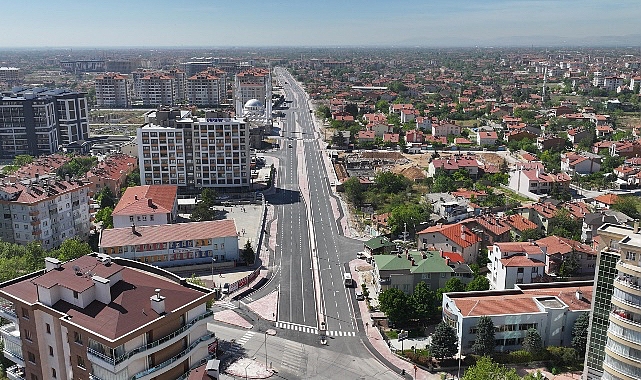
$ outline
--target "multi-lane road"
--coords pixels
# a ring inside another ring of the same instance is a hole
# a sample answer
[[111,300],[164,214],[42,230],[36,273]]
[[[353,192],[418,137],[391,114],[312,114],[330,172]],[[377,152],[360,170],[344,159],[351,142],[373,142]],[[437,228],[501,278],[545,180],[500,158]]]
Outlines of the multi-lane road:
[[346,270],[345,263],[354,258],[362,243],[344,237],[340,226],[335,217],[331,199],[333,195],[323,159],[322,141],[314,128],[306,94],[286,70],[277,68],[274,73],[283,86],[289,104],[281,132],[281,157],[276,185],[278,192],[272,203],[280,204],[277,208],[278,231],[276,257],[280,270],[279,321],[309,327],[316,331],[325,323],[329,336],[355,337],[358,327],[354,316],[353,289],[344,287],[343,276]]

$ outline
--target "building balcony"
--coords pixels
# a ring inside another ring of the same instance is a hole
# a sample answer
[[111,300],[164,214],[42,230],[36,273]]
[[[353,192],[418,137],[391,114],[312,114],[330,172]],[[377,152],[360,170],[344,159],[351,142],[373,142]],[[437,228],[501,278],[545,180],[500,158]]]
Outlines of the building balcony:
[[6,369],[6,375],[9,380],[25,380],[25,368],[18,365],[14,365]]
[[379,284],[382,285],[390,285],[391,283],[391,278],[382,278],[379,280]]
[[626,312],[620,312],[612,311],[610,315],[611,320],[613,318],[617,320],[622,321],[629,324],[634,326],[638,329],[641,329],[641,321],[636,321],[632,319],[630,315],[625,313]]
[[181,359],[187,357],[190,353],[201,345],[205,345],[215,340],[216,338],[214,333],[208,333],[190,344],[186,349],[180,352],[180,353],[156,366],[140,372],[129,378],[132,380],[147,380],[154,378],[171,369],[177,365]]
[[18,344],[22,346],[22,342],[20,336],[20,332],[17,327],[16,323],[11,323],[4,325],[0,326],[0,333],[3,340],[8,340]]
[[88,358],[92,361],[96,361],[101,366],[117,372],[126,367],[125,363],[161,350],[173,344],[186,336],[193,327],[201,323],[206,324],[206,318],[213,315],[213,311],[208,310],[194,319],[181,328],[166,336],[140,347],[136,348],[117,357],[112,357],[91,348],[87,347]]
[[616,266],[618,271],[619,270],[625,273],[631,272],[635,274],[636,275],[641,277],[641,267],[639,266],[629,264],[622,261],[618,261]]
[[37,216],[39,215],[39,211],[37,210],[33,210],[35,211],[30,211],[28,215],[34,217],[32,216]]
[[1,300],[3,301],[0,301],[0,317],[10,320],[14,322],[17,322],[18,317],[15,311],[13,303],[10,302],[5,300]]
[[612,300],[618,302],[622,304],[633,308],[637,310],[636,311],[641,313],[641,304],[638,304],[627,301],[621,298],[614,294],[612,296]]

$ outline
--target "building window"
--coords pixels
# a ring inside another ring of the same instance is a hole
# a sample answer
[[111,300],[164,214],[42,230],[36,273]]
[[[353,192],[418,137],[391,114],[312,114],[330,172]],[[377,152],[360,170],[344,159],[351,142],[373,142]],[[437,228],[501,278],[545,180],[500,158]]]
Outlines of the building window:
[[24,335],[25,339],[29,341],[30,342],[34,341],[33,340],[32,334],[30,330],[26,329],[24,331]]
[[636,253],[634,252],[629,251],[627,252],[626,253],[626,259],[629,260],[633,261],[636,260]]
[[22,310],[22,317],[26,319],[29,319],[29,314],[27,309],[23,307]]
[[51,328],[50,324],[46,323],[46,332],[49,334],[51,334]]
[[28,357],[28,361],[34,364],[36,363],[35,354],[31,352],[26,353],[29,355],[27,355]]
[[86,367],[85,363],[84,358],[78,355],[77,356],[77,363],[78,367],[82,369],[86,369]]
[[524,273],[524,268],[521,268],[521,267],[517,269],[517,273]]
[[82,345],[82,338],[81,334],[75,331],[74,332],[74,342],[78,344]]
[[52,378],[57,378],[56,370],[55,368],[51,368],[52,374]]
[[78,292],[74,290],[73,293],[73,295],[74,299],[78,299],[79,294]]
[[32,373],[30,377],[31,379],[32,380],[38,380],[38,379],[37,375],[33,374]]
[[129,218],[130,222],[134,222],[134,216],[129,216]]
[[53,357],[54,355],[54,351],[52,346],[48,346],[49,350],[49,355]]

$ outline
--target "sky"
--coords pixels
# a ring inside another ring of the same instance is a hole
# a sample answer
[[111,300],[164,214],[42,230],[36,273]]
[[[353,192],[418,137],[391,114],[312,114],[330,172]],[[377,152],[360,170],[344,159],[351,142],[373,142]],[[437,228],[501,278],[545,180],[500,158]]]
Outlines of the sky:
[[2,2],[3,16],[0,22],[0,48],[61,47],[162,47],[293,46],[452,46],[578,45],[627,44],[641,45],[641,7],[638,0],[320,0],[172,0],[29,0]]

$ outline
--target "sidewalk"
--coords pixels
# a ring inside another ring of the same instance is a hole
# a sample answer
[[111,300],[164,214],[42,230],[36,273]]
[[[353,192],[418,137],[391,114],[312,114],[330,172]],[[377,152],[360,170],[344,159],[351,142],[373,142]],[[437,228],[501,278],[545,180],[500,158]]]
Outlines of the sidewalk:
[[[404,369],[408,375],[412,376],[413,379],[426,380],[441,380],[440,373],[431,373],[422,369],[417,367],[415,376],[414,367],[413,363],[404,360],[393,353],[382,336],[378,328],[373,327],[371,314],[365,301],[359,301],[358,304],[363,324],[368,323],[369,327],[363,326],[367,339],[371,345],[385,360],[398,369]],[[357,282],[358,289],[367,277],[365,272],[358,271],[357,267],[372,266],[365,261],[360,259],[350,261],[349,266],[353,277]],[[366,284],[371,296],[376,294],[374,285],[370,282]],[[406,345],[405,348],[411,347],[411,345]]]

